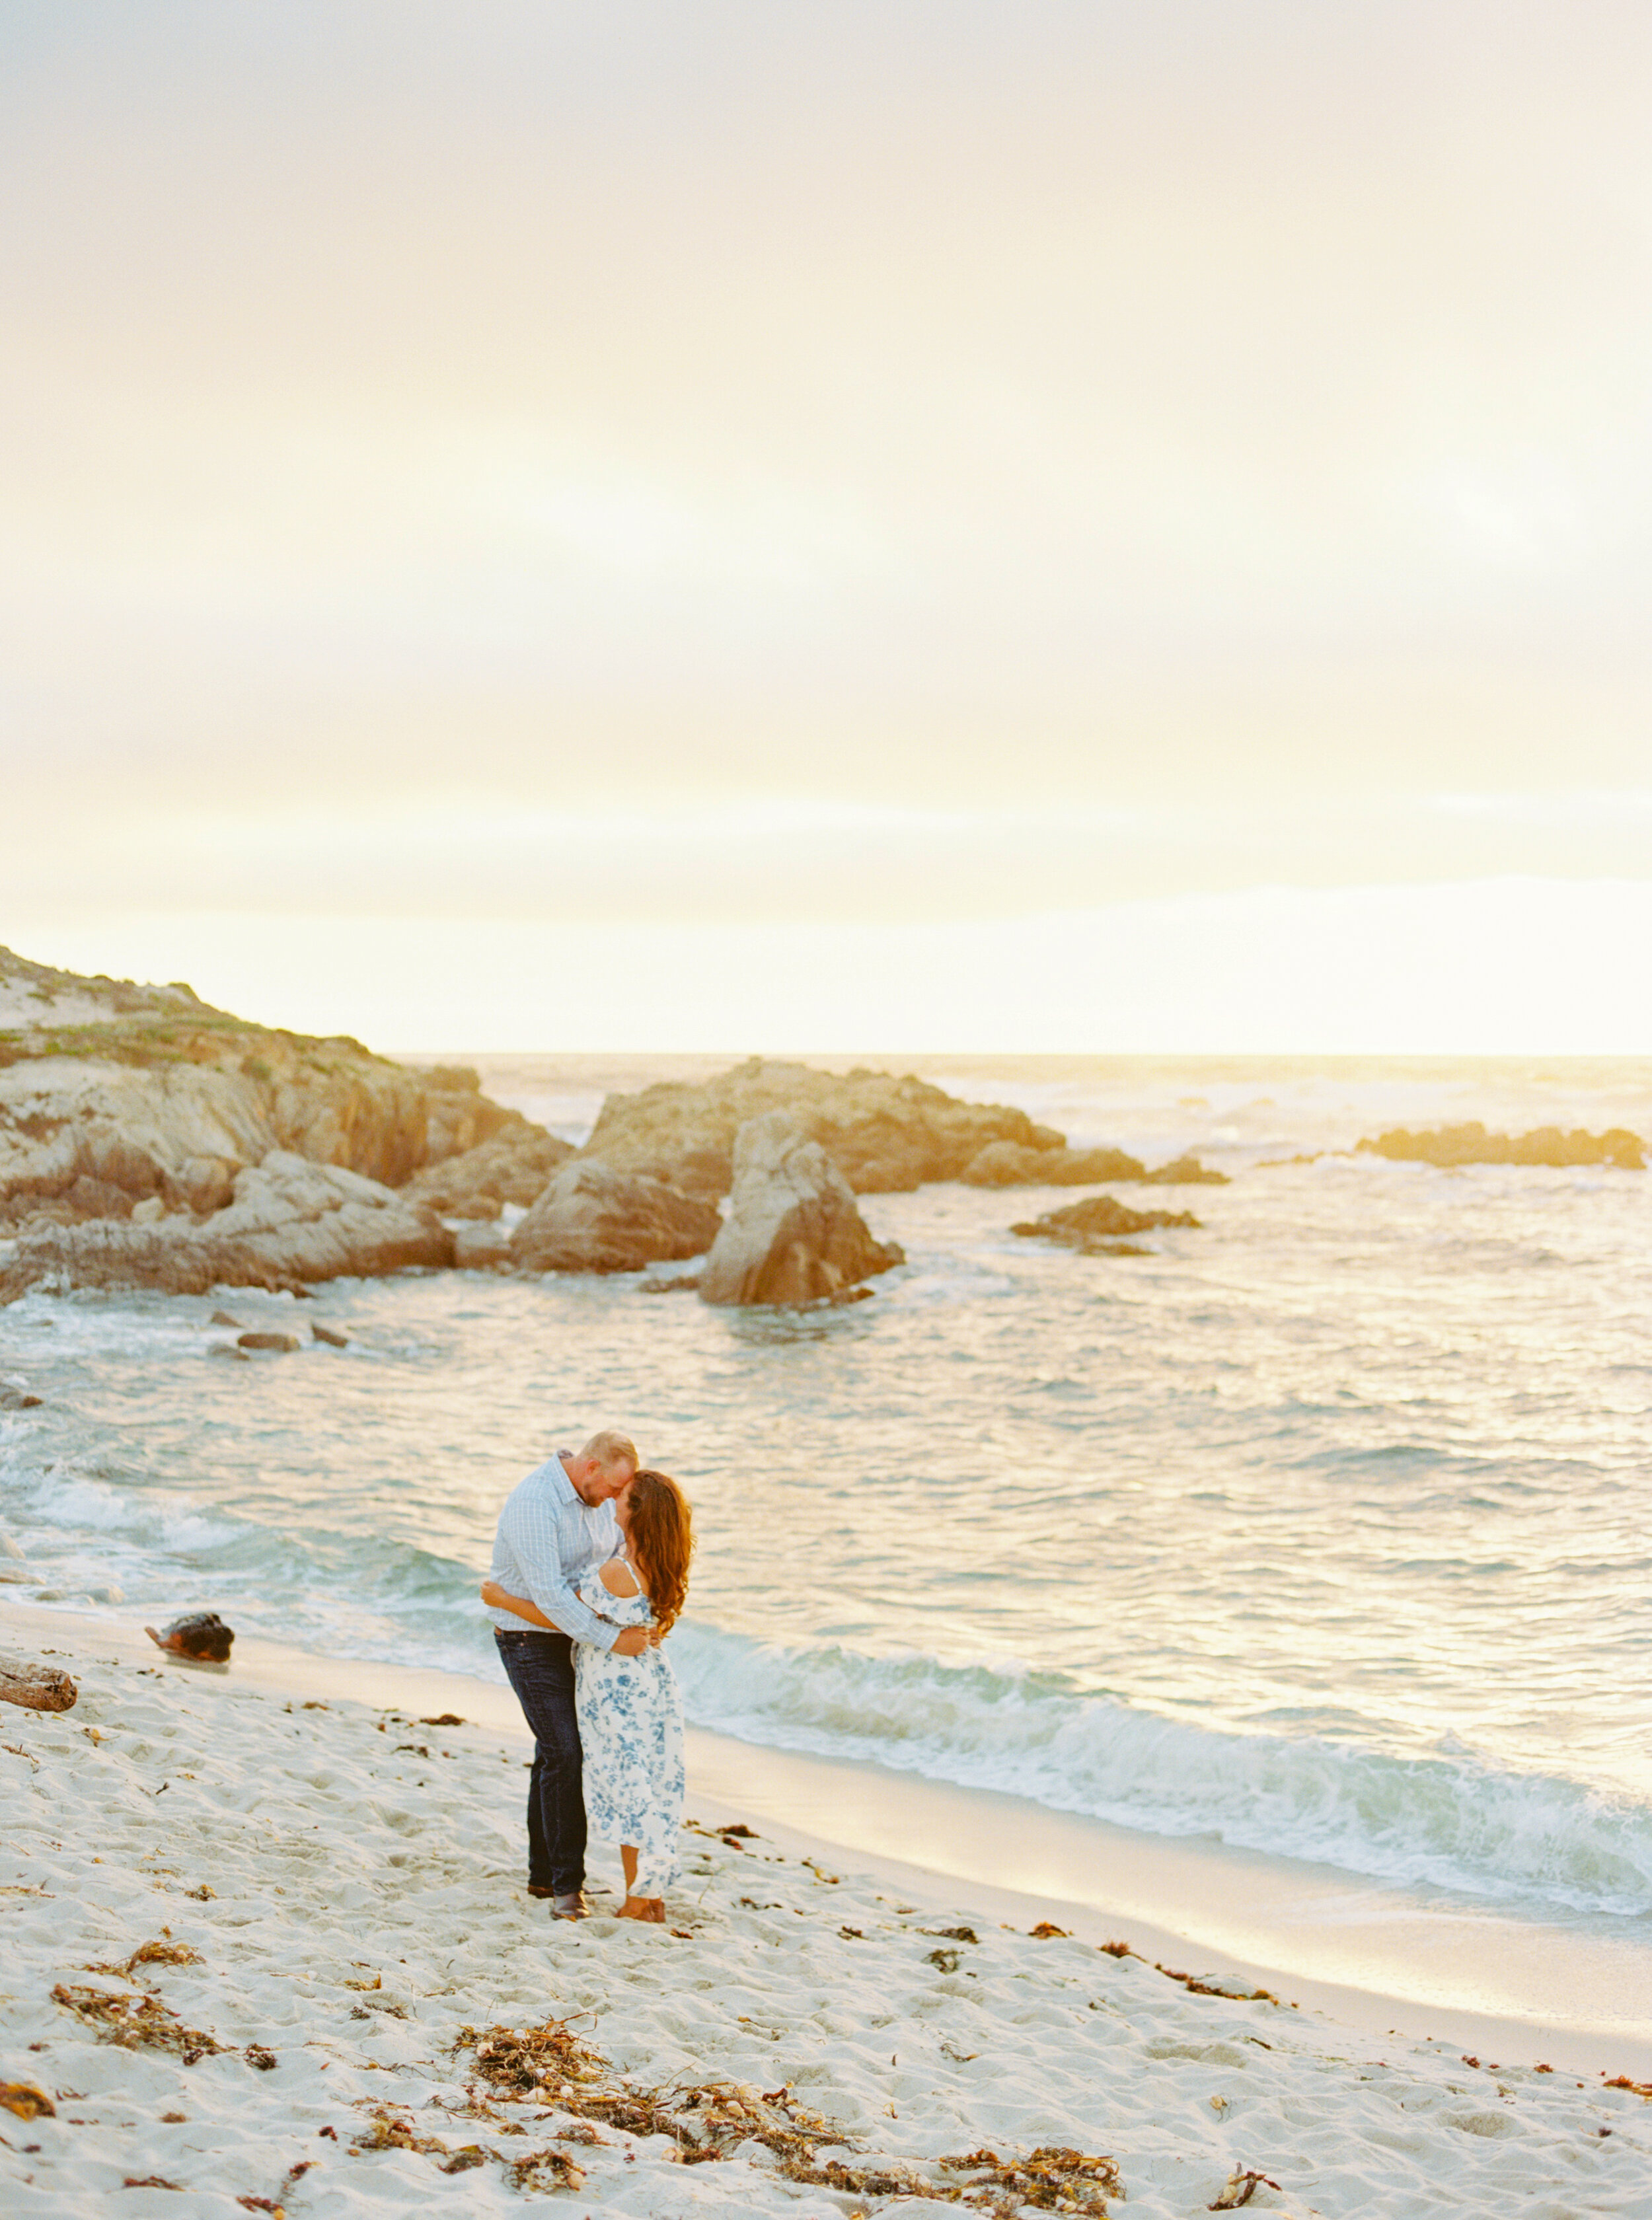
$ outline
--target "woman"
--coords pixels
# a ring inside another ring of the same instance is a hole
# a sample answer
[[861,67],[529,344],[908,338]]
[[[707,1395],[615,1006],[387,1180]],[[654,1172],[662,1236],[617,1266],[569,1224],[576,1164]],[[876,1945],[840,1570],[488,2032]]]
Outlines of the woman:
[[[638,1658],[618,1656],[583,1643],[576,1645],[576,1702],[583,1759],[583,1790],[592,1833],[620,1845],[627,1893],[619,1917],[664,1924],[664,1890],[676,1878],[678,1838],[685,1788],[681,1699],[672,1668],[658,1644],[683,1609],[693,1541],[690,1507],[676,1482],[662,1472],[643,1468],[613,1501],[624,1551],[588,1575],[576,1591],[588,1606],[620,1626],[652,1624],[656,1642]],[[480,1589],[483,1602],[548,1628],[552,1623],[531,1600],[513,1596],[489,1580]]]

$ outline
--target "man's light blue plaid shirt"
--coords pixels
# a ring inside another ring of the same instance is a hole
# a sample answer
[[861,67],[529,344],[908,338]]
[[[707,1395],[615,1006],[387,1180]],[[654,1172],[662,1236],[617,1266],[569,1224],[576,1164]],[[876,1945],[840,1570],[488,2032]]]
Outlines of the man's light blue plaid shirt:
[[[610,1650],[620,1629],[592,1612],[573,1591],[583,1575],[619,1552],[622,1542],[610,1502],[592,1508],[582,1500],[568,1478],[558,1453],[526,1477],[505,1500],[498,1524],[489,1576],[512,1594],[530,1598],[559,1629],[575,1640]],[[500,1629],[544,1631],[514,1613],[488,1607],[488,1616]]]

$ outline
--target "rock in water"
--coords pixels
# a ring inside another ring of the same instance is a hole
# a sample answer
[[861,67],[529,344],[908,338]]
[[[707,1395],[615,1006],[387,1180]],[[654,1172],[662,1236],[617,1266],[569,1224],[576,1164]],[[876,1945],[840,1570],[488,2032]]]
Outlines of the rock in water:
[[300,1348],[300,1342],[296,1336],[280,1331],[252,1331],[241,1333],[238,1338],[240,1346],[243,1349],[284,1353],[295,1352]]
[[1418,1132],[1398,1127],[1358,1142],[1357,1152],[1373,1153],[1394,1161],[1418,1161],[1447,1168],[1471,1164],[1506,1164],[1560,1168],[1605,1164],[1636,1171],[1646,1168],[1641,1138],[1627,1129],[1612,1128],[1597,1135],[1578,1128],[1565,1133],[1556,1127],[1539,1128],[1519,1136],[1489,1132],[1477,1120]]
[[730,1190],[734,1138],[741,1126],[771,1111],[784,1110],[805,1136],[818,1141],[855,1193],[910,1191],[927,1182],[955,1179],[993,1142],[1007,1141],[1032,1154],[1062,1147],[1062,1135],[1036,1125],[1019,1108],[961,1102],[920,1078],[859,1069],[838,1076],[795,1063],[754,1059],[702,1084],[661,1082],[634,1094],[609,1094],[583,1154],[626,1170],[645,1172],[697,1197],[717,1198]]
[[608,1273],[639,1269],[651,1263],[701,1255],[719,1235],[721,1217],[713,1204],[694,1199],[646,1175],[623,1172],[594,1159],[576,1159],[558,1170],[509,1239],[512,1261],[529,1269]]
[[454,1236],[454,1264],[458,1269],[483,1269],[508,1265],[512,1260],[509,1233],[496,1220],[470,1220],[456,1229]]
[[1113,1246],[1120,1237],[1162,1227],[1198,1228],[1201,1222],[1192,1213],[1161,1210],[1137,1211],[1104,1193],[1044,1214],[1034,1221],[1014,1224],[1009,1230],[1018,1236],[1044,1238],[1091,1254],[1143,1252],[1129,1250],[1117,1251]]
[[700,1277],[701,1299],[714,1304],[798,1306],[841,1295],[857,1283],[905,1260],[895,1244],[879,1244],[867,1229],[849,1185],[818,1143],[807,1138],[787,1113],[776,1109],[741,1125],[734,1142],[731,1209]]
[[530,1208],[545,1189],[554,1172],[574,1153],[571,1144],[534,1126],[498,1136],[416,1173],[404,1191],[412,1198],[426,1203],[443,1215],[483,1219],[496,1218],[503,1203]]
[[33,1287],[142,1288],[200,1295],[217,1284],[288,1288],[344,1275],[377,1275],[414,1265],[445,1265],[452,1262],[452,1238],[433,1213],[340,1166],[314,1163],[290,1152],[272,1150],[259,1166],[237,1174],[233,1204],[202,1224],[176,1214],[148,1225],[113,1219],[28,1229],[18,1237],[12,1258],[0,1269],[0,1303]]

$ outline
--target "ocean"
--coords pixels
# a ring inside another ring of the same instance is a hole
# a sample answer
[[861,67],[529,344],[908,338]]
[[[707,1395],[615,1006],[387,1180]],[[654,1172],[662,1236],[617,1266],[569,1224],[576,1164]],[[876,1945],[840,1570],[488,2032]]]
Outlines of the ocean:
[[[1494,1127],[1626,1126],[1652,1138],[1652,1064],[950,1058],[915,1067],[965,1098],[1017,1102],[1081,1144],[1114,1142],[1153,1162],[1192,1150],[1232,1182],[1144,1195],[1197,1212],[1202,1227],[1150,1235],[1151,1256],[1086,1257],[1012,1236],[1010,1225],[1072,1194],[944,1186],[863,1200],[871,1229],[907,1252],[869,1302],[819,1313],[728,1313],[623,1279],[427,1275],[322,1287],[315,1298],[29,1297],[0,1312],[0,1369],[44,1400],[0,1416],[0,1530],[23,1554],[13,1593],[137,1621],[210,1605],[238,1628],[337,1657],[393,1660],[501,1678],[475,1595],[500,1500],[523,1472],[600,1425],[622,1425],[693,1497],[700,1539],[688,1617],[670,1643],[691,1721],[745,1742],[947,1781],[1157,1836],[1217,1841],[1550,1924],[1643,1936],[1652,1905],[1652,1172],[1398,1164],[1350,1151],[1381,1127],[1481,1118]],[[714,1059],[483,1058],[489,1089],[581,1138],[608,1086],[716,1069]],[[247,1325],[333,1326],[350,1344],[232,1364],[207,1356],[221,1305]]]

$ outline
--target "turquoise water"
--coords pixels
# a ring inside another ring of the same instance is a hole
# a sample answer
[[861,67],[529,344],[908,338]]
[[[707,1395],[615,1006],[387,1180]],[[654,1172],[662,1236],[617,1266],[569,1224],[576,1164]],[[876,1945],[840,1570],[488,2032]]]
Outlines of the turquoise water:
[[[310,1302],[239,1294],[220,1298],[247,1325],[328,1323],[352,1344],[235,1365],[207,1358],[214,1300],[31,1297],[0,1313],[0,1369],[45,1397],[40,1409],[0,1415],[0,1528],[27,1554],[17,1592],[144,1617],[209,1602],[237,1625],[327,1652],[497,1673],[474,1597],[499,1500],[526,1469],[597,1424],[621,1423],[695,1497],[701,1538],[689,1621],[672,1639],[691,1718],[752,1741],[868,1759],[1166,1835],[1205,1835],[1564,1919],[1638,1923],[1652,1910],[1652,1173],[1434,1169],[1315,1152],[1388,1123],[1624,1124],[1652,1136],[1652,1072],[1636,1067],[1351,1070],[1065,1063],[938,1073],[957,1093],[1020,1101],[1082,1142],[1113,1140],[1153,1158],[1194,1147],[1234,1182],[1183,1193],[1206,1227],[1156,1236],[1151,1257],[1088,1259],[1012,1238],[1007,1225],[1062,1196],[940,1188],[865,1200],[870,1224],[909,1256],[870,1301],[838,1313],[727,1313],[621,1281],[436,1275],[332,1285]],[[493,1083],[575,1132],[595,1113],[600,1070],[517,1059]]]

